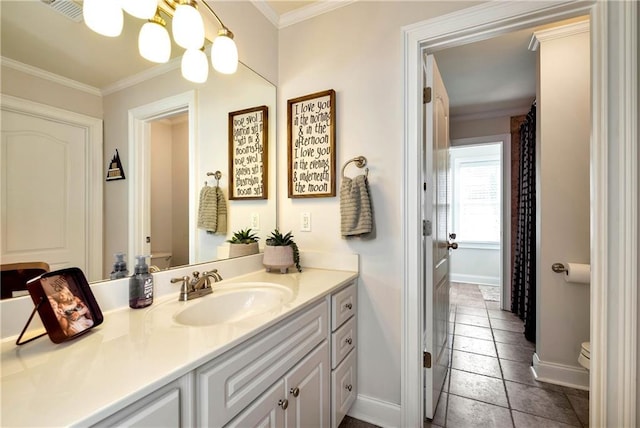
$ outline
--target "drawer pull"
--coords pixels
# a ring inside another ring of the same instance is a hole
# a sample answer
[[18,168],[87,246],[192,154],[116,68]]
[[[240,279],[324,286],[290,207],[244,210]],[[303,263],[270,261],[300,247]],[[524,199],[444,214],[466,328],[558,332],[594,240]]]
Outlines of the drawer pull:
[[298,397],[300,392],[299,388],[297,387],[290,389],[290,393],[295,397]]
[[351,310],[353,306],[351,303],[347,303],[346,305],[345,303],[345,308],[349,310]]
[[352,385],[350,384],[348,385],[346,385],[345,388],[346,389],[350,392],[352,391]]
[[352,338],[348,338],[344,341],[349,345],[351,345],[353,342]]
[[278,401],[278,406],[279,406],[284,410],[286,410],[288,407],[288,400],[286,399],[282,400],[282,399]]

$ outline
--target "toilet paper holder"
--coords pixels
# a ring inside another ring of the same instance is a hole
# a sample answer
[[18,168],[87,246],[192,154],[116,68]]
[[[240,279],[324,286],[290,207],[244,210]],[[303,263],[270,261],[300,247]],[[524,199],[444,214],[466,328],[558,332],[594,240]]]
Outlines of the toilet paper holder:
[[556,273],[560,273],[567,272],[567,270],[563,263],[553,263],[551,267],[552,271]]

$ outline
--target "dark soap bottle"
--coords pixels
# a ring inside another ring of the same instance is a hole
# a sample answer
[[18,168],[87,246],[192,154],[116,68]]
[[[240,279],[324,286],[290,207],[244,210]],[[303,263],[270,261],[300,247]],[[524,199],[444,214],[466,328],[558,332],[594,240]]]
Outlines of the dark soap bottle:
[[150,306],[153,302],[153,278],[146,263],[146,256],[136,256],[137,262],[135,268],[135,273],[130,277],[129,288],[129,306],[135,309]]

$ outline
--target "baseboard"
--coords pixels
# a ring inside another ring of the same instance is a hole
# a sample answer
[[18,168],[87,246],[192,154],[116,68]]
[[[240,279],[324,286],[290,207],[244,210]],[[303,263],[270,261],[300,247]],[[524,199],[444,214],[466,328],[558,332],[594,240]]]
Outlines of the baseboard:
[[355,402],[347,414],[354,418],[382,427],[399,427],[401,422],[401,409],[400,405],[383,401],[370,397],[358,394]]
[[450,282],[457,282],[475,284],[483,285],[500,286],[500,277],[486,276],[474,275],[462,274],[450,273]]
[[533,354],[533,364],[531,368],[536,380],[543,382],[560,385],[583,390],[589,390],[589,372],[585,369],[581,367],[571,366],[543,361],[539,359],[537,353]]

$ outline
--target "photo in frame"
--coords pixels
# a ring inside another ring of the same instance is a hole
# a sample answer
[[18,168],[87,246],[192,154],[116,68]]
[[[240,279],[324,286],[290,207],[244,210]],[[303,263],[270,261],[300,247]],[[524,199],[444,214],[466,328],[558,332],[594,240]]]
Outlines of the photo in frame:
[[336,132],[335,123],[336,112],[335,107],[335,90],[328,90],[288,100],[287,112],[288,162],[288,198],[331,197],[336,196],[336,165],[335,136]]
[[[78,268],[68,268],[45,273],[27,282],[27,288],[38,313],[49,337],[53,343],[61,343],[80,336],[103,322],[103,316],[83,272]],[[20,336],[24,335],[27,325]],[[34,339],[30,339],[22,343],[26,343]],[[16,344],[21,344],[19,339]]]
[[229,113],[229,200],[238,200],[268,199],[268,106],[259,106]]

